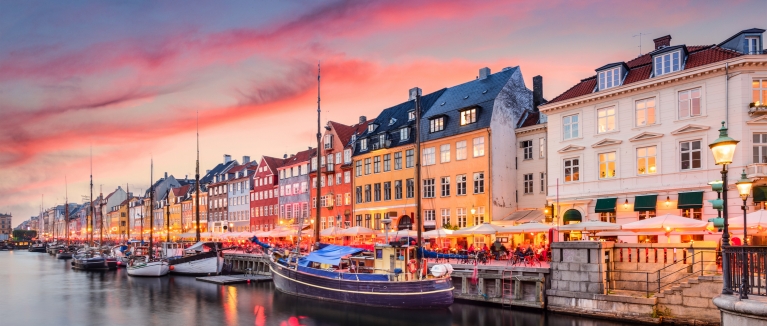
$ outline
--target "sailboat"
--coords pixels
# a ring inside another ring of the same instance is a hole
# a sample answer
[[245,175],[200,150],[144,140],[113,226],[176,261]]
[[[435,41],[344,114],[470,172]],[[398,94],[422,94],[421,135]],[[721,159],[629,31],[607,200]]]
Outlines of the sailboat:
[[93,195],[92,157],[92,150],[91,152],[91,162],[90,185],[90,216],[88,229],[90,234],[89,246],[85,248],[75,256],[72,262],[72,267],[79,270],[98,271],[104,271],[109,269],[109,267],[106,259],[97,248],[93,248],[93,222],[94,218]]
[[68,187],[66,181],[66,175],[65,178],[65,214],[64,218],[65,228],[65,246],[61,249],[60,249],[56,255],[56,259],[72,259],[72,252],[70,251],[69,232],[69,222]]
[[129,276],[159,277],[169,274],[169,266],[167,261],[162,259],[155,259],[154,254],[153,229],[154,223],[154,216],[152,209],[154,206],[154,199],[155,197],[153,175],[153,160],[151,164],[150,181],[150,209],[148,213],[150,214],[150,236],[149,247],[141,246],[136,246],[132,259],[128,261],[127,272]]
[[[449,307],[453,302],[453,288],[450,273],[453,267],[432,268],[432,272],[428,273],[426,264],[421,265],[416,253],[417,246],[399,245],[376,245],[374,253],[365,253],[363,249],[343,246],[317,244],[318,249],[307,255],[301,255],[297,249],[290,253],[282,253],[259,241],[257,237],[252,237],[252,242],[263,247],[270,253],[268,261],[276,289],[287,294],[321,300],[378,307],[409,309],[432,309]],[[416,146],[419,146],[418,129],[420,113],[420,94],[415,98],[416,126]],[[318,150],[320,139],[319,117],[320,113],[319,81],[320,77],[318,68]],[[418,172],[420,155],[416,155],[416,178],[419,178]],[[418,236],[418,245],[422,243],[420,230]],[[314,225],[320,225],[318,213]],[[421,226],[420,214],[417,214],[419,229]],[[300,236],[301,228],[298,228],[299,236],[299,243],[296,248],[300,247]],[[317,187],[320,195],[321,185],[318,180]],[[299,225],[303,225],[303,218],[299,218]],[[319,233],[315,228],[315,237]]]

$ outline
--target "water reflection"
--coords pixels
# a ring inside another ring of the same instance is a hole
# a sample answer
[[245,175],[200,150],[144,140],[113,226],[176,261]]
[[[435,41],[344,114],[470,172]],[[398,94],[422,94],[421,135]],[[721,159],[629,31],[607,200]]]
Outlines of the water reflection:
[[386,325],[407,326],[411,325],[502,326],[512,325],[569,326],[611,326],[624,324],[564,315],[546,314],[536,311],[502,309],[496,306],[484,306],[457,302],[446,310],[423,311],[392,310],[357,306],[345,306],[333,303],[295,297],[275,291],[271,283],[249,284],[226,286],[198,282],[192,277],[139,278],[128,277],[124,270],[95,273],[71,270],[68,261],[57,260],[46,254],[19,251],[0,253],[0,325],[248,325],[265,326]]

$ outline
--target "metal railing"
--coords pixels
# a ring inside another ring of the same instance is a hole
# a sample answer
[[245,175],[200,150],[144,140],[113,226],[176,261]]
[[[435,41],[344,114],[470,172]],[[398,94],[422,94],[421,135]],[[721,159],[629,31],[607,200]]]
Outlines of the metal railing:
[[767,296],[767,281],[764,280],[767,276],[767,246],[727,246],[725,253],[729,259],[729,274],[725,273],[725,277],[729,278],[732,291],[737,293],[763,296]]
[[[613,282],[644,282],[644,291],[646,297],[650,297],[652,293],[658,293],[663,289],[685,280],[693,276],[702,276],[705,270],[704,263],[716,263],[716,260],[705,260],[704,255],[705,251],[699,251],[695,253],[657,270],[648,272],[642,271],[629,271],[609,269],[606,276],[607,277],[608,291],[617,290],[613,285]],[[637,274],[644,275],[644,281],[635,279],[631,281],[623,280],[617,280],[614,275],[617,274]]]

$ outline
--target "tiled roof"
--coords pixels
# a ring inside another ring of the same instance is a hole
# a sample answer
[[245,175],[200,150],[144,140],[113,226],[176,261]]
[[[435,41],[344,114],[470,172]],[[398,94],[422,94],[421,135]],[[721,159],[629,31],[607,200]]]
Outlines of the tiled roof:
[[517,124],[517,128],[522,128],[532,126],[540,123],[540,119],[542,114],[538,111],[526,110],[522,116],[519,120]]
[[[688,54],[685,64],[684,69],[685,70],[737,57],[743,55],[738,52],[722,48],[715,45],[707,45],[703,46],[692,46],[686,47]],[[625,85],[649,79],[652,73],[652,56],[657,52],[665,49],[665,47],[643,55],[631,60],[626,63],[630,70],[623,83]],[[583,80],[550,101],[549,103],[559,102],[593,93],[597,84],[596,75]]]
[[173,188],[172,187],[174,195],[174,196],[179,197],[185,196],[189,190],[190,189],[190,185],[184,185],[184,186]]
[[316,148],[311,148],[306,150],[299,152],[294,155],[287,158],[283,159],[282,165],[279,167],[290,166],[309,161],[312,157],[316,156]]
[[277,173],[277,168],[281,167],[283,163],[283,159],[279,158],[271,157],[267,156],[263,156],[263,160],[267,166],[272,172],[272,174],[276,175]]

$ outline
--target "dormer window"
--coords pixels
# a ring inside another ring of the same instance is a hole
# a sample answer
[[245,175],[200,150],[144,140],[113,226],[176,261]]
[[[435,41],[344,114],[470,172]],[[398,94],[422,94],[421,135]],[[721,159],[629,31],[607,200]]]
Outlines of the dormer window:
[[460,125],[466,125],[477,122],[476,121],[476,108],[474,108],[470,109],[464,110],[460,112]]
[[759,42],[759,37],[747,37],[745,38],[746,42],[746,48],[744,49],[746,53],[751,55],[756,54],[760,54],[761,50],[761,48]]
[[397,121],[397,119],[395,118],[391,118],[389,124],[390,125],[392,125],[396,123]]
[[369,133],[373,132],[376,128],[376,125],[374,124],[370,124],[368,127],[368,131]]
[[681,55],[682,57],[681,51],[675,51],[659,55],[654,57],[654,73],[655,77],[678,71],[681,69],[682,60]]
[[378,138],[379,146],[384,146],[384,145],[386,138],[386,134],[382,134],[378,136],[379,140]]
[[611,69],[604,70],[598,73],[599,77],[599,90],[603,90],[618,86],[620,86],[622,82],[622,78],[623,74],[621,72],[622,70],[620,65]]
[[368,139],[364,139],[360,140],[360,150],[362,151],[366,151],[368,147],[367,144]]
[[409,111],[408,114],[408,120],[411,121],[415,120],[415,111]]
[[430,122],[430,131],[431,133],[440,131],[444,130],[444,117],[436,117],[438,118],[431,119]]
[[409,138],[409,129],[407,128],[404,128],[400,129],[400,139],[401,141],[406,140]]

